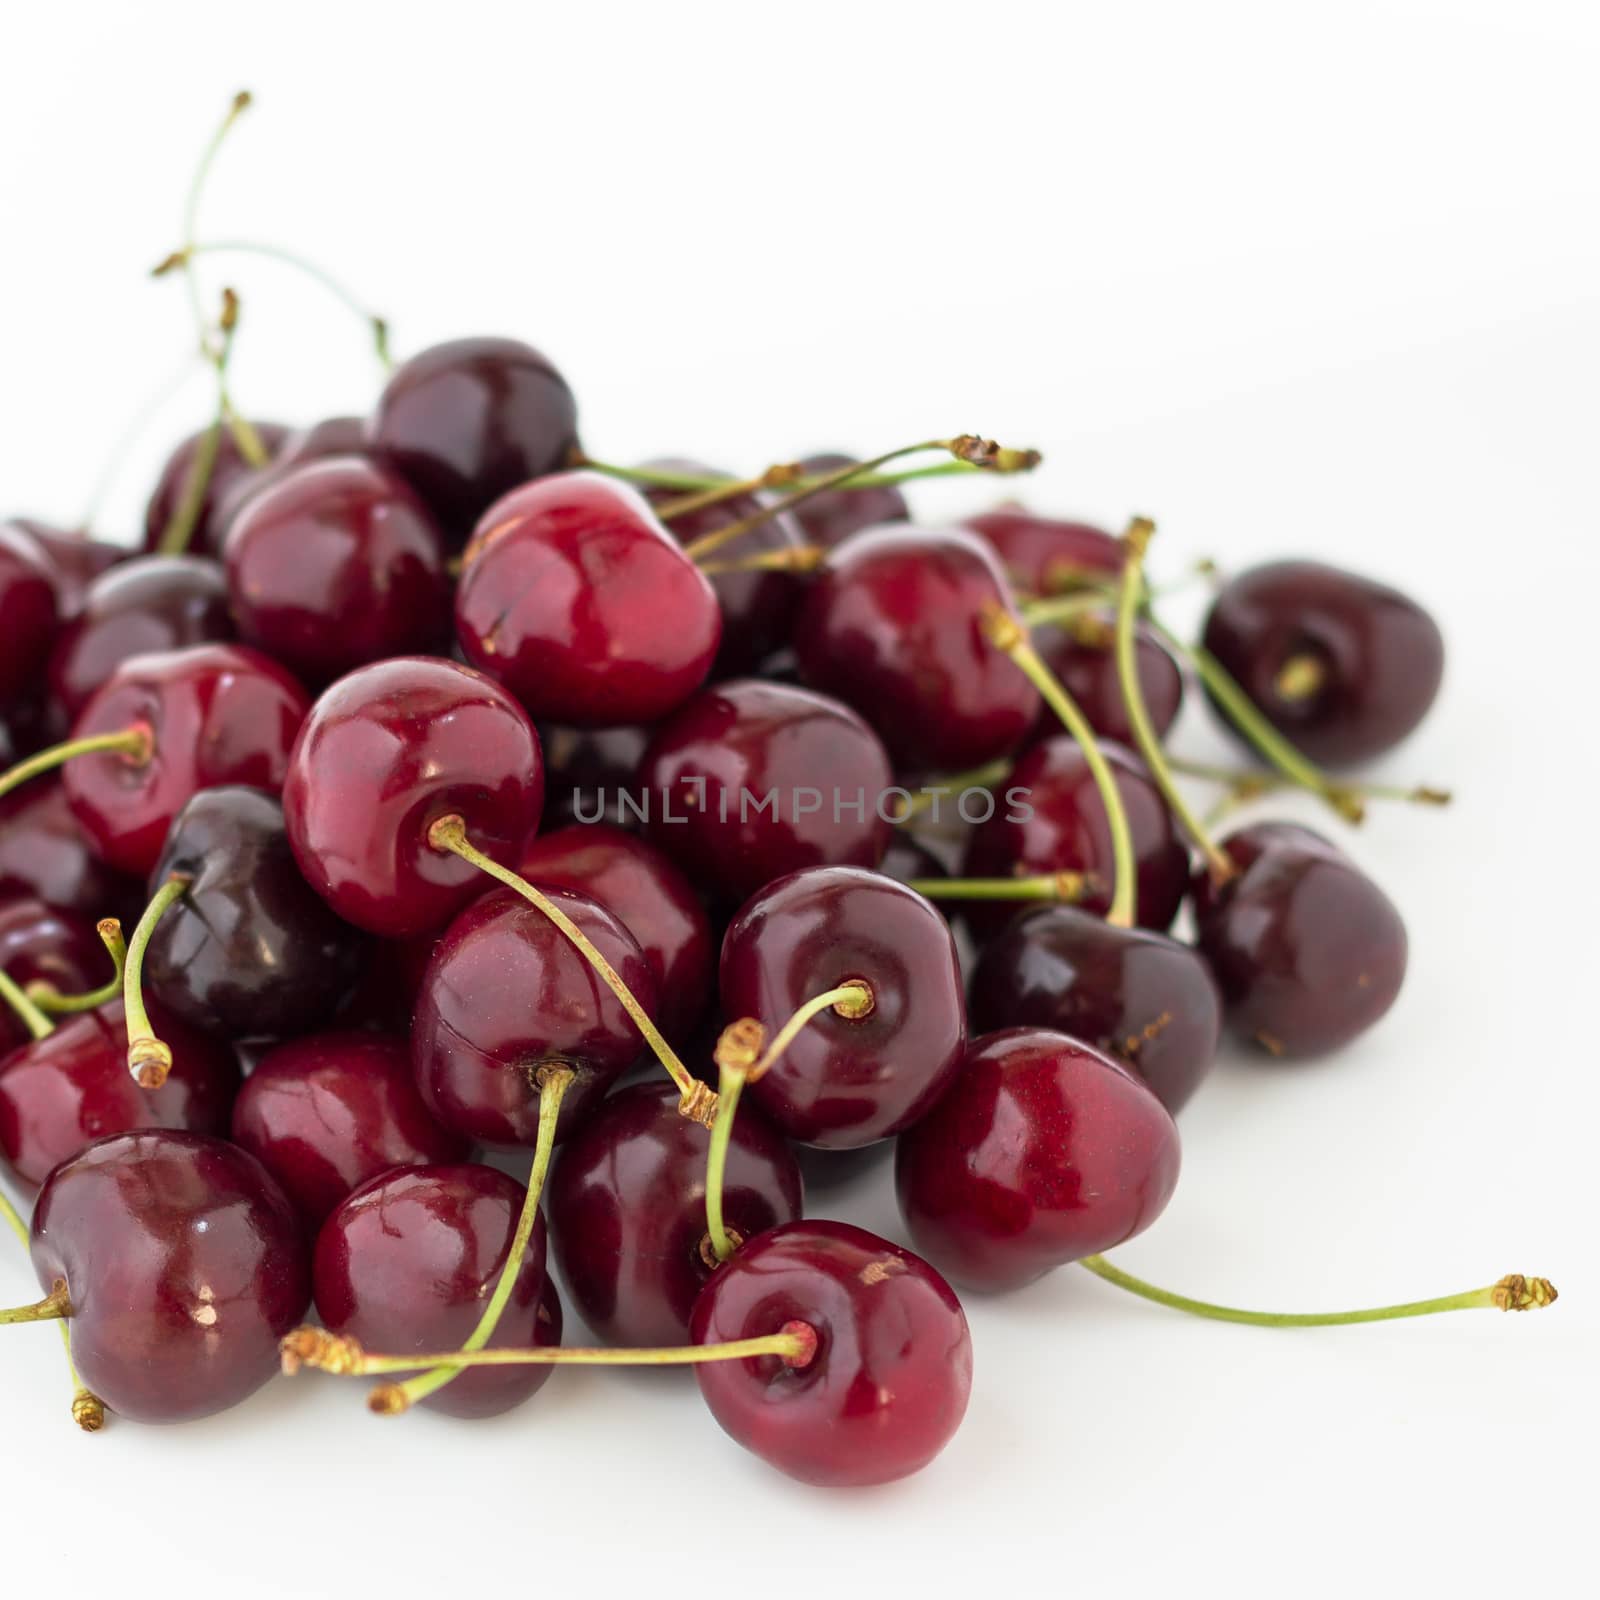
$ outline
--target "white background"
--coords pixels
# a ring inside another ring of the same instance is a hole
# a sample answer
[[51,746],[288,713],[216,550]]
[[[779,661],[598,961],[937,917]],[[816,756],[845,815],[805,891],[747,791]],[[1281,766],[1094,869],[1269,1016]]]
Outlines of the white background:
[[[1028,1585],[1042,1594],[1524,1589],[1588,1563],[1596,1415],[1594,738],[1600,243],[1600,18],[1591,4],[652,5],[272,4],[10,6],[0,26],[0,491],[5,510],[74,518],[115,435],[187,348],[182,290],[141,275],[172,246],[192,159],[231,92],[248,84],[260,102],[219,164],[203,231],[267,239],[314,253],[391,315],[399,352],[459,333],[515,333],[549,350],[575,384],[590,448],[620,460],[684,451],[748,469],[816,447],[873,448],[968,428],[1048,451],[1030,499],[1118,524],[1132,510],[1160,518],[1157,572],[1209,553],[1234,566],[1277,553],[1326,556],[1400,583],[1442,619],[1451,661],[1437,712],[1386,772],[1458,788],[1448,814],[1380,810],[1348,845],[1397,899],[1414,939],[1408,989],[1383,1028],[1337,1061],[1285,1070],[1228,1059],[1184,1119],[1185,1176],[1167,1216],[1120,1259],[1174,1288],[1276,1308],[1330,1308],[1467,1288],[1514,1269],[1558,1279],[1555,1310],[1288,1335],[1204,1324],[1137,1303],[1069,1268],[1013,1299],[972,1304],[978,1380],[965,1428],[932,1470],[891,1490],[846,1496],[793,1486],[723,1439],[686,1380],[565,1372],[529,1407],[494,1424],[368,1417],[357,1387],[306,1377],[188,1429],[72,1429],[54,1333],[8,1329],[0,1371],[6,1587],[231,1594],[808,1593]],[[300,420],[370,404],[376,373],[357,325],[272,265],[228,270],[246,302],[234,388],[251,412]],[[101,526],[127,536],[166,442],[208,414],[199,378],[130,463]],[[883,1173],[822,1207],[900,1236]],[[917,507],[935,520],[985,497],[930,484]],[[30,1298],[32,1278],[0,1251],[0,1302]],[[1177,741],[1193,755],[1222,749],[1194,707]]]

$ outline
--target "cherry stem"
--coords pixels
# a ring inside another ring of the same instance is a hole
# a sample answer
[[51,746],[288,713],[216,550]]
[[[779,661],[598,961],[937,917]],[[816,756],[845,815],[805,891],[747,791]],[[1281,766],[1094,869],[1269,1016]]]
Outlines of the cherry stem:
[[[647,467],[629,467],[597,460],[579,451],[569,461],[570,468],[587,468],[647,488],[674,489],[686,494],[721,488],[730,481],[725,476],[675,472]],[[971,474],[985,469],[967,461],[953,460],[892,473],[863,471],[850,480],[850,488],[891,487],[908,482]],[[787,484],[794,489],[807,488],[820,483],[823,474],[796,477]]]
[[122,990],[126,951],[120,920],[106,917],[97,923],[97,932],[113,964],[113,976],[96,990],[76,995],[62,995],[47,980],[37,980],[27,986],[26,995],[41,1011],[50,1015],[68,1015],[93,1010],[116,999]]
[[906,824],[931,807],[938,798],[979,789],[991,790],[1009,776],[1014,766],[1012,758],[1001,758],[977,768],[947,777],[938,785],[926,784],[899,809],[894,819],[897,826]]
[[1118,596],[1115,639],[1117,673],[1130,726],[1138,751],[1174,816],[1205,857],[1212,882],[1219,886],[1235,876],[1238,868],[1212,838],[1176,784],[1148,712],[1139,676],[1135,648],[1134,621],[1143,588],[1143,562],[1156,525],[1146,518],[1134,518],[1124,536],[1125,557]]
[[141,916],[128,943],[123,971],[123,991],[124,1011],[129,1042],[127,1060],[130,1072],[142,1089],[159,1089],[168,1077],[173,1059],[171,1049],[155,1035],[144,1003],[141,986],[142,962],[146,948],[162,916],[187,889],[193,880],[188,874],[173,873],[159,888]]
[[46,1037],[54,1031],[54,1024],[29,995],[4,969],[0,967],[0,996],[23,1023],[35,1041]]
[[1131,927],[1135,923],[1137,885],[1131,833],[1117,782],[1086,717],[1038,654],[1018,617],[994,603],[986,609],[984,624],[992,644],[1009,656],[1026,676],[1078,744],[1093,776],[1106,816],[1112,844],[1113,899],[1104,919],[1112,926]]
[[1274,1327],[1330,1326],[1400,1319],[1450,1311],[1489,1308],[1507,1311],[1526,1311],[1550,1305],[1559,1297],[1553,1284],[1548,1279],[1511,1274],[1488,1286],[1445,1297],[1352,1311],[1321,1313],[1277,1313],[1250,1311],[1201,1301],[1163,1290],[1127,1273],[1098,1254],[1082,1258],[1079,1264],[1108,1282],[1148,1300],[1201,1317],[1235,1323]]
[[1084,619],[1102,613],[1116,598],[1116,588],[1101,581],[1092,586],[1077,586],[1067,595],[1029,601],[1021,605],[1020,612],[1023,620],[1030,629],[1042,626],[1070,626]]
[[514,871],[501,865],[469,843],[463,818],[455,813],[438,818],[427,831],[428,844],[437,851],[454,854],[518,893],[544,915],[573,944],[618,1000],[680,1091],[679,1113],[709,1126],[715,1112],[715,1094],[688,1071],[639,1002],[598,949],[554,902]]
[[34,1304],[15,1308],[0,1309],[0,1325],[11,1325],[69,1318],[72,1313],[65,1280],[57,1279],[48,1295]]
[[[1264,769],[1237,769],[1169,757],[1169,764],[1176,773],[1223,785],[1229,790],[1231,800],[1240,804],[1275,791],[1299,786],[1277,773]],[[1410,786],[1343,782],[1338,788],[1362,801],[1375,800],[1392,801],[1442,807],[1451,803],[1451,791],[1424,785]]]
[[725,1055],[724,1040],[742,1025],[737,1022],[730,1025],[719,1040],[715,1055],[719,1071],[717,1112],[711,1131],[707,1159],[705,1204],[708,1235],[716,1261],[727,1261],[735,1251],[737,1242],[726,1227],[723,1208],[725,1170],[737,1106],[748,1077],[748,1071],[737,1056]]
[[154,735],[148,724],[139,722],[124,730],[67,741],[48,748],[19,763],[0,776],[0,796],[4,796],[37,776],[50,772],[77,756],[98,753],[117,753],[127,756],[133,765],[143,767],[154,754]]
[[905,885],[930,900],[956,900],[1041,901],[1072,904],[1083,900],[1090,887],[1090,876],[1072,871],[1054,874],[1009,878],[911,879]]
[[809,575],[820,569],[826,562],[830,553],[824,546],[796,545],[726,560],[701,561],[696,563],[707,577],[743,572],[770,571]]

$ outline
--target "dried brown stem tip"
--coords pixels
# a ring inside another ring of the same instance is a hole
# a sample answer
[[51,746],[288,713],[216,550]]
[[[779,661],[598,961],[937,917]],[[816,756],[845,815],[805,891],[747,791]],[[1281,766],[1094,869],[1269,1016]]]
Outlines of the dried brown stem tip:
[[100,1398],[86,1389],[80,1389],[74,1397],[71,1407],[72,1418],[83,1431],[93,1433],[102,1430],[106,1419],[105,1407]]
[[1558,1293],[1551,1280],[1539,1277],[1529,1278],[1519,1274],[1511,1274],[1502,1278],[1493,1288],[1492,1300],[1495,1307],[1503,1311],[1524,1311],[1546,1307],[1556,1301]]
[[766,1030],[756,1018],[744,1017],[729,1023],[721,1032],[712,1057],[719,1069],[746,1072],[750,1071],[760,1058],[766,1044]]
[[225,287],[222,292],[222,308],[220,313],[218,326],[223,333],[231,333],[237,328],[240,308],[239,297],[233,289]]
[[1136,516],[1131,519],[1123,535],[1123,542],[1129,551],[1142,560],[1156,531],[1156,526],[1153,520],[1143,516]]
[[341,1376],[353,1375],[359,1372],[364,1359],[364,1352],[356,1339],[337,1335],[311,1325],[303,1325],[294,1329],[280,1341],[280,1359],[283,1372],[291,1376],[297,1373],[302,1365]]
[[167,1081],[173,1061],[172,1051],[165,1043],[153,1037],[144,1036],[131,1040],[127,1057],[129,1069],[138,1085],[145,1090],[159,1089]]
[[399,1415],[409,1409],[411,1402],[402,1385],[397,1383],[384,1383],[376,1386],[371,1390],[367,1398],[368,1409],[375,1414],[385,1416]]
[[974,435],[961,435],[949,442],[949,449],[956,458],[981,469],[1005,473],[1027,471],[1037,466],[1042,459],[1040,452],[1032,449],[1018,449],[1003,447],[993,440]]
[[151,277],[158,279],[186,266],[189,260],[189,251],[185,249],[172,252],[151,269]]
[[718,1098],[716,1091],[709,1085],[697,1080],[681,1096],[678,1109],[680,1115],[709,1128],[715,1121]]

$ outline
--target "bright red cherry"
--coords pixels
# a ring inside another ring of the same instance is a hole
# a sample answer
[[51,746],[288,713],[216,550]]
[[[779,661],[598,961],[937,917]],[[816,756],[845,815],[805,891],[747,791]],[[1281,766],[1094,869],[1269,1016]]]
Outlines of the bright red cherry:
[[20,530],[31,538],[42,556],[55,588],[58,618],[64,626],[80,613],[88,587],[101,574],[128,557],[129,551],[124,547],[95,539],[82,532],[64,530],[30,518],[9,518],[1,526]]
[[[871,527],[910,521],[910,511],[903,493],[892,485],[869,485],[826,490],[797,504],[792,514],[809,543],[833,548],[855,533]],[[839,453],[821,453],[806,458],[801,465],[807,477],[828,475],[855,462],[857,458]]]
[[[186,548],[190,554],[218,555],[227,526],[221,513],[236,486],[255,472],[241,455],[231,429],[222,428],[215,461],[207,482],[199,513]],[[163,534],[182,501],[205,430],[183,439],[166,463],[148,505],[145,518],[144,545],[148,551],[157,551]],[[269,456],[274,456],[290,436],[290,430],[281,425],[257,421],[252,426]]]
[[900,1206],[916,1244],[958,1282],[987,1290],[1017,1289],[1058,1266],[1124,1243],[1154,1222],[1169,1200],[1179,1174],[1180,1148],[1175,1123],[1150,1088],[1127,1067],[1088,1045],[1048,1029],[1013,1028],[974,1039],[952,1089],[926,1118],[902,1135],[896,1151],[896,1183]]
[[54,906],[93,918],[108,915],[135,919],[145,900],[142,884],[114,872],[92,852],[69,807],[60,775],[53,774],[36,779],[0,799],[0,895],[32,895]]
[[468,668],[440,659],[412,656],[366,666],[338,681],[317,700],[294,747],[284,788],[286,822],[295,855],[307,880],[344,919],[387,938],[403,938],[438,928],[485,887],[481,871],[427,843],[429,826],[449,813],[463,815],[473,843],[504,864],[516,860],[536,831],[543,797],[543,766],[537,734],[522,708],[497,684]]
[[803,1323],[817,1334],[816,1351],[804,1365],[792,1366],[777,1356],[697,1364],[694,1370],[704,1398],[720,1425],[736,1441],[791,1477],[820,1486],[862,1486],[900,1479],[925,1467],[950,1441],[966,1412],[972,1377],[972,1339],[958,1298],[939,1273],[918,1256],[857,1227],[836,1222],[806,1221],[785,1224],[749,1241],[710,1279],[692,1310],[693,1341],[702,1344],[772,1335],[791,1322]]
[[[35,981],[48,982],[60,995],[73,995],[97,988],[111,974],[109,961],[92,922],[79,913],[51,906],[28,895],[0,900],[0,968],[23,989]],[[31,1036],[9,1007],[0,1001],[0,1052],[27,1042]]]
[[293,1208],[254,1157],[218,1139],[177,1131],[141,1131],[100,1140],[53,1171],[33,1210],[32,1256],[42,1287],[64,1280],[73,1312],[69,1321],[72,1355],[83,1381],[116,1414],[134,1421],[170,1422],[210,1415],[245,1399],[279,1371],[278,1341],[301,1320],[310,1296],[308,1253]]
[[[1082,630],[1045,626],[1034,629],[1034,646],[1099,736],[1133,747],[1135,740],[1120,682],[1111,633],[1105,618],[1091,618]],[[1151,629],[1137,623],[1135,630],[1135,662],[1145,706],[1157,737],[1163,739],[1179,715],[1184,697],[1184,675],[1177,661]],[[1037,725],[1043,737],[1053,737],[1061,732],[1061,723],[1050,708],[1044,707]]]
[[1024,591],[1039,596],[1055,595],[1080,586],[1084,581],[1105,582],[1119,576],[1123,561],[1122,545],[1113,535],[1093,525],[1037,515],[1019,506],[1003,506],[965,519],[965,526],[975,531],[995,550],[1012,582]]
[[5,641],[0,653],[0,706],[11,704],[33,688],[47,658],[58,629],[57,589],[41,549],[28,535],[13,525],[0,526],[0,638]]

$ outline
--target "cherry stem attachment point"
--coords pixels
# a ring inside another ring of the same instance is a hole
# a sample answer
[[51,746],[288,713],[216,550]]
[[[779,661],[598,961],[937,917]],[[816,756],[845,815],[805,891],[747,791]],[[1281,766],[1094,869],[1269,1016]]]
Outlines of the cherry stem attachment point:
[[162,916],[187,889],[193,879],[187,874],[173,873],[160,887],[141,916],[128,943],[123,971],[124,1012],[129,1042],[127,1060],[130,1072],[140,1087],[149,1090],[160,1088],[168,1077],[173,1059],[170,1047],[155,1036],[143,999],[141,984],[142,962],[146,948]]
[[154,754],[154,735],[148,724],[139,722],[126,729],[67,741],[48,748],[17,764],[0,776],[0,796],[7,794],[34,778],[54,770],[77,756],[99,753],[122,754],[134,767],[146,766]]
[[1056,874],[1014,877],[937,879],[912,879],[905,885],[930,900],[1015,901],[1038,901],[1071,904],[1079,903],[1091,889],[1091,875],[1074,872],[1062,872]]
[[14,1308],[0,1309],[0,1325],[11,1325],[69,1318],[72,1313],[65,1280],[57,1279],[48,1295],[34,1304]]
[[121,992],[126,955],[126,948],[120,922],[117,918],[103,918],[97,925],[97,932],[113,964],[113,974],[107,982],[95,990],[75,995],[62,995],[47,980],[37,980],[27,986],[26,995],[47,1015],[68,1015],[93,1010],[116,999]]

